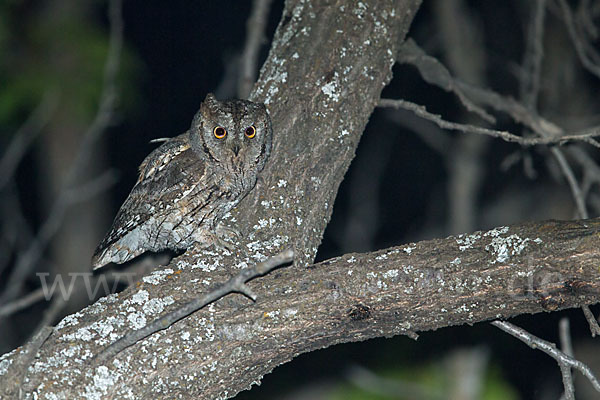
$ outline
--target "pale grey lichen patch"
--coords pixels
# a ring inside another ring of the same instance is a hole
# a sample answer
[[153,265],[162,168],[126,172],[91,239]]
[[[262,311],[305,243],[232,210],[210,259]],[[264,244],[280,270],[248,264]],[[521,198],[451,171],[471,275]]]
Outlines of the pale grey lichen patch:
[[[144,290],[141,290],[131,296],[130,301],[131,303],[136,304],[142,305],[149,299],[149,295],[148,291]],[[124,301],[122,305],[126,306],[130,303],[128,301]]]
[[60,337],[61,342],[62,341],[90,341],[94,338],[95,334],[91,332],[89,328],[87,327],[82,327],[73,333],[69,334],[65,334]]
[[415,248],[416,250],[416,246],[407,246],[403,248],[403,251],[406,253],[410,255]]
[[360,2],[358,2],[357,6],[353,11],[354,14],[360,19],[362,19],[364,16],[367,9],[367,7],[364,3]]
[[95,373],[92,378],[92,384],[86,387],[83,397],[89,400],[101,400],[116,383],[120,377],[119,373],[113,370],[108,369],[106,366],[100,366],[96,368]]
[[295,316],[298,312],[298,310],[294,308],[289,308],[284,310],[283,309],[282,315],[286,318],[291,318]]
[[339,76],[336,71],[332,80],[326,84],[321,87],[321,91],[328,97],[330,101],[338,102],[340,98],[340,92],[338,80]]
[[382,273],[382,277],[389,279],[397,278],[399,275],[399,270],[397,269],[391,269]]
[[215,336],[216,328],[214,324],[211,320],[205,318],[201,318],[198,322],[198,326],[202,327],[205,331],[204,337],[199,335],[194,337],[194,342],[198,343],[206,340],[211,342],[215,340],[216,334]]
[[378,272],[371,271],[366,274],[367,280],[366,278],[367,285],[370,285],[373,280],[377,289],[384,290],[388,288],[388,283],[397,281],[400,275],[400,271],[397,269],[389,269],[389,270]]
[[263,253],[270,252],[280,249],[289,242],[289,237],[286,235],[276,235],[267,240],[259,240],[251,242],[246,245],[253,254],[250,256],[254,259],[258,261],[263,261],[268,257]]
[[222,256],[219,255],[217,256],[210,257],[211,262],[209,262],[205,259],[201,259],[196,261],[196,262],[192,267],[192,269],[196,269],[198,268],[205,272],[211,272],[216,270],[222,266],[221,264],[222,260]]
[[143,312],[147,315],[153,315],[160,314],[164,309],[167,306],[174,303],[174,300],[172,296],[168,296],[161,299],[157,298],[151,299],[145,303],[142,307]]
[[529,242],[542,243],[539,238],[535,239],[523,238],[516,234],[514,234],[504,237],[500,235],[508,233],[508,227],[504,227],[506,228],[501,230],[499,234],[497,230],[488,231],[484,236],[491,236],[492,238],[491,242],[485,247],[486,251],[491,252],[494,257],[495,255],[495,260],[490,261],[490,264],[503,263],[507,261],[512,256],[519,255],[527,247]]
[[501,235],[505,234],[509,231],[509,227],[507,226],[502,226],[490,230],[484,233],[483,236],[486,237],[498,237]]
[[461,260],[459,257],[456,257],[454,260],[450,261],[450,264],[457,266],[460,265],[462,261]]
[[217,336],[222,340],[237,341],[248,340],[255,336],[257,332],[253,330],[251,326],[243,324],[239,324],[227,325],[227,324],[219,327],[215,334]]
[[253,227],[254,230],[258,230],[263,228],[268,227],[270,228],[274,226],[274,224],[279,221],[271,216],[269,219],[260,218],[255,225]]
[[93,305],[88,306],[87,311],[92,314],[101,314],[105,312],[107,308],[103,303],[103,302],[98,301],[92,304]]
[[[268,88],[265,97],[264,102],[266,105],[270,104],[272,99],[279,91],[279,86],[287,81],[288,74],[284,67],[285,62],[286,64],[287,59],[281,59],[275,56],[271,60],[274,66],[272,74],[266,77],[263,85],[257,89],[256,95],[262,94],[264,88]],[[291,31],[289,28],[286,33]]]
[[79,322],[79,317],[82,315],[79,313],[75,313],[65,317],[57,324],[56,329],[57,330],[70,326],[74,326],[78,324]]
[[129,326],[134,330],[143,328],[146,324],[147,323],[146,318],[143,313],[135,312],[130,312],[127,316],[127,321],[129,322]]
[[[83,364],[83,360],[80,358],[76,358],[76,356],[80,355],[82,351],[82,347],[79,345],[72,345],[60,349],[52,355],[43,360],[40,360],[32,364],[31,368],[34,373],[40,373],[44,374],[57,369],[55,368],[64,368],[70,361],[79,364]],[[72,369],[73,372],[77,373],[81,371],[76,369]]]
[[8,370],[8,367],[12,364],[13,360],[12,356],[16,353],[17,349],[15,349],[10,352],[4,354],[4,355],[0,356],[0,376],[6,374]]
[[456,241],[459,245],[459,249],[460,251],[464,251],[472,247],[476,241],[480,239],[481,237],[481,232],[475,232],[477,233],[469,234],[462,234],[457,237]]
[[162,281],[168,276],[174,273],[174,270],[170,268],[164,268],[166,269],[161,269],[153,271],[151,275],[146,276],[142,278],[143,282],[155,285],[157,285]]

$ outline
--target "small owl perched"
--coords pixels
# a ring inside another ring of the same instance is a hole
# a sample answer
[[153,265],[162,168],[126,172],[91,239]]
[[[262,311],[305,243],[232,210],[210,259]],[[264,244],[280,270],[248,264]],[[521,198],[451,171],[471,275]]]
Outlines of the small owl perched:
[[111,262],[123,263],[147,251],[184,250],[196,243],[206,246],[223,244],[217,225],[225,214],[233,208],[256,184],[258,174],[264,167],[270,153],[272,142],[272,130],[270,118],[264,105],[244,100],[218,101],[212,94],[208,94],[186,133],[170,139],[146,157],[140,166],[139,179],[120,209],[109,232],[97,248],[92,260],[94,270]]

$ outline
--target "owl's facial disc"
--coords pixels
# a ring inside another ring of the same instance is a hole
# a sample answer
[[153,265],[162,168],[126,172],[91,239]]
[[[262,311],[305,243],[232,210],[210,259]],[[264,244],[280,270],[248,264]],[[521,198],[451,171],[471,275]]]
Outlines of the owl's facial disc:
[[258,171],[262,170],[270,152],[272,139],[272,131],[270,119],[264,105],[244,100],[217,101],[212,95],[207,95],[192,123],[190,135],[191,143],[198,156],[209,162],[214,162],[216,166],[220,165],[229,170],[245,171],[250,170]]

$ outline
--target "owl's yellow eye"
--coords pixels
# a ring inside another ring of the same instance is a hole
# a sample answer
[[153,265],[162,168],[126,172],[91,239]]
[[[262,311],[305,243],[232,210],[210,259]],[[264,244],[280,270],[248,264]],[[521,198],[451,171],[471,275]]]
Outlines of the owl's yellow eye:
[[256,134],[256,128],[252,125],[245,129],[245,133],[246,137],[250,138],[254,138]]
[[222,139],[226,136],[227,132],[225,128],[220,126],[216,126],[213,131],[214,136],[218,139]]

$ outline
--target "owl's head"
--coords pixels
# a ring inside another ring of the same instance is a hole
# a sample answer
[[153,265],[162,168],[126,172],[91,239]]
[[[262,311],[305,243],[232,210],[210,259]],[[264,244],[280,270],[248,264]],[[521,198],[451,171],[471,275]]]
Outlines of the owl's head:
[[270,118],[264,104],[243,100],[218,101],[210,92],[206,97],[192,122],[190,133],[192,148],[199,156],[207,162],[218,165],[230,171],[262,170],[270,153],[272,144],[272,128]]

